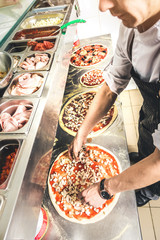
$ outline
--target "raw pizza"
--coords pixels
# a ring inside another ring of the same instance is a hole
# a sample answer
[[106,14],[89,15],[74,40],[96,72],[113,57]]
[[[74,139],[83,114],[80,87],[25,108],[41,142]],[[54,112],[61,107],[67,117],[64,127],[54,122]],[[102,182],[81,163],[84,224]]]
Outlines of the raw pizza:
[[[96,91],[88,91],[90,92],[86,92],[76,95],[69,100],[64,106],[61,112],[59,119],[59,123],[62,129],[68,133],[73,136],[75,136],[85,117],[89,108],[89,107],[93,100],[95,95],[96,95]],[[89,135],[89,137],[94,137],[102,133],[103,132],[113,123],[117,116],[117,109],[116,105],[113,105],[108,112],[94,127]]]
[[86,147],[80,153],[78,161],[70,160],[68,154],[68,150],[61,153],[56,159],[51,167],[49,174],[48,181],[48,185],[50,198],[55,208],[60,215],[64,218],[70,221],[82,224],[94,223],[104,218],[113,208],[118,200],[119,194],[114,195],[112,199],[108,200],[100,207],[96,208],[90,205],[79,198],[79,194],[85,189],[92,184],[100,181],[104,178],[109,178],[119,174],[121,171],[120,166],[117,159],[111,152],[104,148],[97,145],[92,144],[84,146]]
[[75,66],[76,67],[89,67],[99,63],[103,60],[104,60],[107,55],[107,51],[108,51],[106,47],[100,44],[94,44],[90,45],[87,45],[83,47],[80,48],[73,53],[70,60],[71,65]]
[[96,87],[102,85],[104,82],[105,81],[103,77],[103,71],[99,69],[95,69],[91,70],[83,74],[80,79],[80,82],[83,86],[88,87]]

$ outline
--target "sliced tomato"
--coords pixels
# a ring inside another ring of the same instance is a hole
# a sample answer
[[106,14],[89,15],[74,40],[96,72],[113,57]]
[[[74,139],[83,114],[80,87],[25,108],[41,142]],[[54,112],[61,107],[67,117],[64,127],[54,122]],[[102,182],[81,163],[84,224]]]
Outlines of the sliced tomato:
[[52,42],[48,41],[43,41],[43,43],[46,48],[46,49],[50,49],[54,47],[54,44]]
[[43,43],[37,43],[35,47],[34,46],[34,51],[42,51],[46,50],[46,49]]
[[39,42],[33,41],[28,41],[27,44],[27,46],[34,46]]

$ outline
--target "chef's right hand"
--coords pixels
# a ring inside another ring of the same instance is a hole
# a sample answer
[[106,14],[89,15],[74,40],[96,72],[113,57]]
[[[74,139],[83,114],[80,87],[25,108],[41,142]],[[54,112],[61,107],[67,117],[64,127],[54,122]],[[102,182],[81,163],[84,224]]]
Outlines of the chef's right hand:
[[82,147],[86,142],[86,137],[80,136],[79,131],[76,136],[71,143],[68,149],[69,158],[72,160],[74,159],[78,160],[79,154],[80,151]]

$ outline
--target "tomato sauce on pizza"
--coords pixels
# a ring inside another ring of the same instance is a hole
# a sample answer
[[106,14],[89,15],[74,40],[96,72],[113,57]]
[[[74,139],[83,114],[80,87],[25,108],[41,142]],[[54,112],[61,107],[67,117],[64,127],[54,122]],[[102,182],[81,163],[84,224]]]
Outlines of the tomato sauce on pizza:
[[116,175],[120,174],[120,166],[115,156],[110,152],[104,148],[97,145],[90,144],[86,146],[85,150],[81,151],[78,161],[70,161],[68,154],[68,150],[62,153],[57,157],[50,170],[49,175],[48,183],[49,187],[49,194],[52,202],[59,214],[63,217],[70,221],[82,223],[90,223],[94,221],[98,221],[108,214],[111,210],[109,206],[113,207],[118,198],[115,196],[111,199],[106,201],[101,207],[97,208],[93,207],[86,203],[84,203],[82,199],[79,199],[79,193],[94,183],[101,181],[104,178],[109,178]]
[[105,79],[104,81],[103,75],[103,71],[99,69],[94,69],[92,70],[91,70],[81,76],[80,81],[81,84],[86,87],[96,87],[104,83]]
[[91,45],[87,45],[83,47],[80,48],[73,53],[70,60],[71,65],[75,66],[76,67],[87,67],[92,66],[99,63],[103,60],[104,60],[107,55],[107,51],[108,51],[106,47],[100,44],[93,44]]
[[[74,136],[75,136],[86,115],[90,105],[92,102],[96,94],[96,91],[88,91],[90,92],[85,92],[77,95],[71,98],[64,106],[61,112],[59,120],[59,123],[62,129],[68,133]],[[89,136],[93,137],[98,135],[102,132],[106,130],[113,122],[116,119],[117,115],[117,109],[115,105],[113,105],[108,112],[96,125],[93,129]]]

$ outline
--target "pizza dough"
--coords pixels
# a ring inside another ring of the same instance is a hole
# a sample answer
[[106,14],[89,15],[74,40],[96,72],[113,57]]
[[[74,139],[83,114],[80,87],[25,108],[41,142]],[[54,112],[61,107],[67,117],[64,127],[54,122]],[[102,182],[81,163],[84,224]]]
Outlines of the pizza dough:
[[101,44],[93,44],[91,45],[87,45],[83,47],[81,47],[75,51],[73,53],[70,60],[70,64],[75,67],[87,68],[90,67],[95,66],[95,65],[100,63],[101,62],[106,58],[108,51],[107,47]]
[[[67,102],[64,106],[60,114],[59,121],[59,123],[62,129],[68,133],[73,136],[75,136],[86,115],[90,105],[93,99],[96,94],[96,91],[88,91],[74,96],[69,100]],[[89,137],[95,137],[103,132],[113,123],[116,118],[118,114],[117,108],[116,105],[113,105],[108,112],[96,125],[92,130],[92,131],[89,135]]]
[[68,156],[68,150],[61,153],[56,159],[51,167],[49,172],[48,183],[49,195],[52,203],[58,213],[64,218],[69,221],[77,223],[84,224],[94,223],[102,219],[111,212],[118,200],[119,194],[114,195],[112,199],[108,200],[104,203],[102,207],[96,208],[86,203],[84,203],[78,198],[78,194],[86,188],[96,182],[98,182],[104,178],[109,178],[113,176],[117,175],[121,172],[121,168],[118,159],[108,150],[98,145],[92,144],[86,144],[86,150],[81,152],[79,157],[79,161],[71,161]]
[[85,87],[91,87],[89,88],[96,87],[102,85],[105,81],[102,74],[103,74],[103,71],[99,69],[94,69],[92,70],[91,70],[83,74],[80,79],[80,83]]

